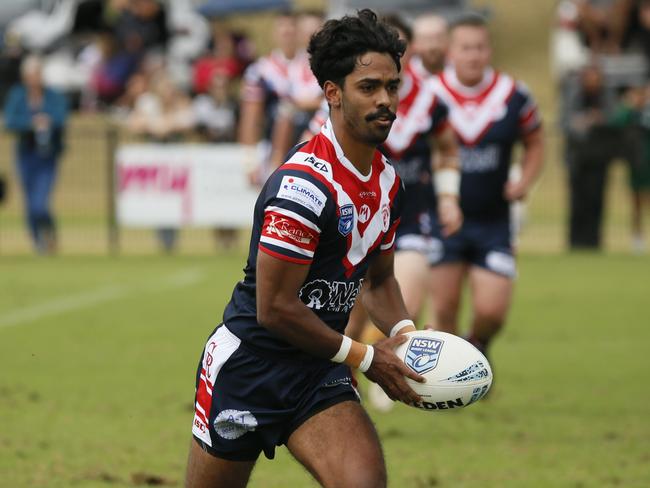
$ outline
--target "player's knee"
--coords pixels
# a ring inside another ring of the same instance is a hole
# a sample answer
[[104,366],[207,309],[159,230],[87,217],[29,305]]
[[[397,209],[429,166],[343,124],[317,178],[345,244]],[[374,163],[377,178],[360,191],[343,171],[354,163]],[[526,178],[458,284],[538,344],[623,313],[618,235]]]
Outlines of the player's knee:
[[387,486],[387,477],[385,465],[382,459],[382,462],[366,463],[352,467],[346,471],[344,480],[339,486],[354,488],[383,488]]
[[505,321],[505,314],[499,310],[488,309],[484,310],[476,311],[476,317],[475,322],[484,328],[488,328],[495,332],[501,329]]

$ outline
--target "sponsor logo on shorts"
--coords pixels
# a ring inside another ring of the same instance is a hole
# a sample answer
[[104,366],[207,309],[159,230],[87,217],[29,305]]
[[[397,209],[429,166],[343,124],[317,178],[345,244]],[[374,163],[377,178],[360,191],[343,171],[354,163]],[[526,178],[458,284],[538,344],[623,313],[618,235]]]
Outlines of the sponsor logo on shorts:
[[353,306],[362,286],[363,280],[349,282],[335,281],[328,281],[321,279],[317,279],[306,284],[299,290],[299,297],[307,306],[313,310],[321,310],[333,312],[342,312],[347,313]]
[[267,234],[271,235],[275,234],[283,240],[289,239],[300,245],[309,245],[314,238],[313,234],[303,228],[298,228],[294,222],[286,218],[274,215],[270,215],[271,220],[267,225],[265,231]]
[[414,337],[411,340],[407,349],[405,364],[418,374],[423,374],[434,369],[437,365],[440,354],[444,341],[436,339],[422,338]]
[[220,412],[217,416],[214,422],[214,427],[217,434],[224,439],[233,440],[243,436],[246,432],[254,431],[258,425],[257,419],[252,415],[250,411],[243,411],[228,409]]
[[509,277],[514,277],[516,274],[516,267],[514,257],[507,253],[496,251],[490,251],[486,256],[486,264],[489,269],[499,274]]
[[344,237],[350,234],[353,228],[354,222],[354,208],[352,204],[347,204],[339,207],[339,213],[338,230]]
[[318,216],[320,216],[325,205],[327,199],[325,195],[316,185],[305,179],[292,176],[284,176],[281,182],[277,195],[278,198],[286,199],[304,206]]

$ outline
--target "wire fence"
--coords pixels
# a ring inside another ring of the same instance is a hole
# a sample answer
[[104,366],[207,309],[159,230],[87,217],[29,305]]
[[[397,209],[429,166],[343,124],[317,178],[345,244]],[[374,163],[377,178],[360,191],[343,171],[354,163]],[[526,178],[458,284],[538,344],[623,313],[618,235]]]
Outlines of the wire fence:
[[[126,132],[117,128],[102,117],[78,116],[72,119],[66,135],[66,150],[61,160],[52,203],[53,212],[57,220],[60,253],[73,255],[88,254],[153,254],[163,252],[160,237],[151,229],[120,228],[114,222],[113,168],[115,151],[119,145],[132,140]],[[525,207],[522,230],[518,242],[519,252],[557,253],[566,249],[568,203],[566,171],[562,161],[561,137],[547,125],[546,146],[546,166],[542,176]],[[0,207],[0,255],[25,255],[33,251],[25,224],[23,198],[15,170],[13,139],[11,134],[2,131],[0,135],[0,170],[7,178],[9,185],[8,197]],[[627,182],[627,164],[615,161],[610,166],[608,177],[605,218],[603,224],[603,248],[608,251],[626,251],[630,249],[629,217],[631,210],[631,198]],[[207,254],[220,251],[232,246],[244,251],[248,243],[248,231],[244,229],[232,235],[205,228],[181,228],[178,233],[175,254]]]

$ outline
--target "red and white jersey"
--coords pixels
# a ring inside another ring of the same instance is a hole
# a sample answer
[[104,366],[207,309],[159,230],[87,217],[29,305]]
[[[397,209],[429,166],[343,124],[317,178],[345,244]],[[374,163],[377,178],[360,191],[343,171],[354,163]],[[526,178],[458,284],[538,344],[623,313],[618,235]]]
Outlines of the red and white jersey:
[[323,96],[322,90],[310,67],[309,56],[306,51],[300,51],[291,61],[289,65],[288,75],[289,81],[289,97],[295,101],[312,100],[317,99]]
[[288,159],[267,181],[256,203],[250,249],[244,280],[237,285],[224,314],[224,321],[232,332],[245,342],[254,343],[257,348],[299,354],[298,350],[257,323],[255,290],[257,255],[262,252],[286,261],[310,266],[308,275],[299,292],[300,299],[328,325],[339,332],[343,332],[371,259],[376,253],[392,251],[399,218],[403,186],[393,167],[379,151],[375,152],[370,172],[366,175],[361,174],[344,154],[328,120],[320,133],[308,142],[296,147]]
[[291,60],[285,56],[281,50],[277,49],[265,56],[260,58],[246,69],[244,74],[241,95],[243,101],[264,101],[268,96],[279,98],[283,98],[289,96],[290,90],[289,71]]

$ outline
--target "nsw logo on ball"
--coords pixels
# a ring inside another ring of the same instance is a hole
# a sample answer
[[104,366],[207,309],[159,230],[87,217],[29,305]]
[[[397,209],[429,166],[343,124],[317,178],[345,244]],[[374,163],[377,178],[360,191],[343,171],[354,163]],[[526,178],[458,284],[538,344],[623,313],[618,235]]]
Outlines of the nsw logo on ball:
[[437,366],[441,351],[444,341],[436,339],[414,337],[410,342],[406,353],[405,364],[418,374],[423,374],[434,369]]

